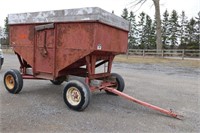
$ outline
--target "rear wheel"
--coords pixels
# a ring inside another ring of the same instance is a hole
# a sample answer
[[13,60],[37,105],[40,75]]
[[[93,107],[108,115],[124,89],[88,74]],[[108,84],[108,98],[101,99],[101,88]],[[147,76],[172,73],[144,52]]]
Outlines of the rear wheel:
[[[125,85],[124,80],[119,74],[115,73],[111,73],[111,75],[110,80],[115,83],[115,85],[111,87],[117,89],[118,91],[123,92]],[[117,95],[111,92],[107,91],[106,91],[107,94],[115,95]]]
[[64,101],[67,106],[71,109],[78,111],[84,110],[89,104],[91,95],[90,92],[88,85],[81,81],[77,80],[73,80],[68,82],[64,89],[63,96]]
[[10,69],[12,70],[7,71],[4,76],[4,83],[5,87],[7,90],[9,92],[13,94],[17,94],[18,93],[22,90],[23,84],[23,80],[21,75],[19,71],[14,69]]
[[55,85],[61,85],[66,79],[66,77],[64,76],[62,77],[57,78],[54,80],[50,80],[52,84],[53,83]]

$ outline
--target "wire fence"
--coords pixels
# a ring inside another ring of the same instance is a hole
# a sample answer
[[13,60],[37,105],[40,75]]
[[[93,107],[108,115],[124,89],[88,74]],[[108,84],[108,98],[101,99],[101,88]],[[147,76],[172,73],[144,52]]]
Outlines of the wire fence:
[[166,57],[179,57],[183,59],[186,58],[199,58],[200,56],[200,50],[196,49],[165,49],[161,50],[153,49],[129,49],[127,53],[127,56],[131,55],[140,56],[144,56],[142,57],[149,56],[159,56],[163,58]]

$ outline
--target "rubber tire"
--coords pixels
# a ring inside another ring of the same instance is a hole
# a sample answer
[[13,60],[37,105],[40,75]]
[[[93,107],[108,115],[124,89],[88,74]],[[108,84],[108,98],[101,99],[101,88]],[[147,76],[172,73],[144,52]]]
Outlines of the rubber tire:
[[[23,79],[19,71],[15,69],[10,69],[12,70],[7,71],[4,76],[4,84],[6,89],[9,93],[16,94],[20,92],[22,90],[23,86]],[[13,89],[9,89],[7,85],[6,84],[6,76],[7,76],[10,75],[13,77],[14,81],[14,88]]]
[[[81,111],[83,110],[89,105],[91,97],[91,93],[88,85],[80,80],[72,80],[68,82],[64,89],[63,94],[63,98],[66,105],[71,109],[77,111]],[[70,103],[67,98],[66,94],[68,90],[71,87],[75,87],[80,91],[81,95],[81,100],[79,104],[78,105],[74,105],[70,104]]]
[[50,80],[51,83],[55,85],[61,85],[66,79],[66,77],[60,77],[54,80]]
[[[120,75],[116,73],[111,73],[111,77],[115,77],[117,82],[117,86],[118,85],[116,89],[121,92],[123,92],[125,87],[125,83],[124,80],[121,75]],[[117,95],[111,92],[107,91],[106,91],[107,94],[115,95]]]

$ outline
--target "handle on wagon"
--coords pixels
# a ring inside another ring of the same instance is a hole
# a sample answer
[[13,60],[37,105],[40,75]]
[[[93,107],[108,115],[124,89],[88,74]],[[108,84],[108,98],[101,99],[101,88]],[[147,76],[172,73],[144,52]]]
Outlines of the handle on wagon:
[[44,31],[44,44],[43,48],[42,53],[41,53],[43,57],[46,57],[48,53],[47,49],[46,40],[46,31]]

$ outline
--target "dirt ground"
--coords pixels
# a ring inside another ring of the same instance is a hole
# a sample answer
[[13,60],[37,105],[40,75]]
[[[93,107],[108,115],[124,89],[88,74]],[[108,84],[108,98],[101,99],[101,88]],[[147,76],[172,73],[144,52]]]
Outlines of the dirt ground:
[[5,62],[1,71],[0,72],[0,133],[15,132],[62,132],[72,133],[76,132],[107,133],[141,133],[145,132],[152,133],[200,133],[200,67],[195,67],[178,65],[171,63],[167,63],[153,62],[155,63],[136,62],[130,63],[114,62],[112,71],[123,76],[126,84],[124,92],[139,99],[167,109],[172,109],[179,114],[184,116],[183,120],[178,120],[167,116],[160,113],[134,103],[128,101],[116,96],[107,95],[104,91],[92,93],[92,99],[89,106],[82,112],[78,112],[68,109],[64,103],[62,96],[63,89],[66,83],[59,86],[53,85],[48,81],[42,80],[24,80],[24,86],[21,92],[17,95],[9,94],[5,89],[3,82],[4,73],[8,70],[13,68],[18,69],[19,67],[18,61],[15,55],[11,54],[5,54]]

